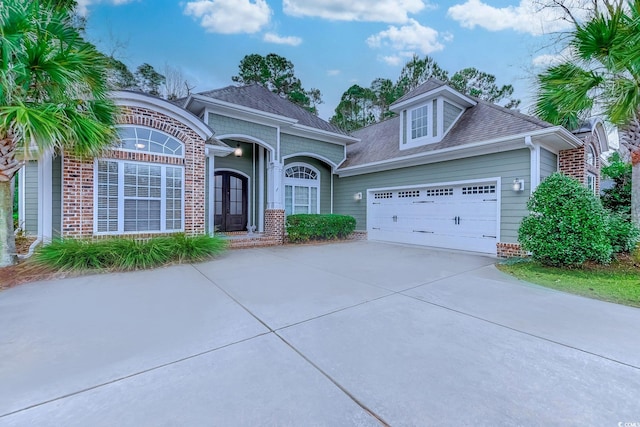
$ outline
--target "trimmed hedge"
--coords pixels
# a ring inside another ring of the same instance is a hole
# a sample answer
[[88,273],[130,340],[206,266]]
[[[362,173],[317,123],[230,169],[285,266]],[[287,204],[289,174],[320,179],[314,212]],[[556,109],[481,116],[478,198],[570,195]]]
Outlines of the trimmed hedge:
[[634,250],[640,238],[640,231],[629,219],[628,215],[622,213],[610,212],[608,219],[608,234],[610,239],[614,254],[623,253],[629,253]]
[[125,271],[157,267],[172,262],[185,262],[200,261],[221,253],[226,249],[227,242],[219,237],[206,235],[190,236],[183,234],[157,237],[141,240],[130,238],[108,238],[99,240],[81,239],[63,239],[55,240],[37,250],[34,256],[34,261],[57,269],[77,271],[96,269],[121,270]]
[[559,173],[554,173],[543,181],[532,195],[527,204],[530,214],[523,219],[518,232],[518,239],[524,249],[531,252],[534,259],[546,265],[557,266],[576,266],[588,261],[607,263],[611,260],[613,250],[610,238],[608,234],[609,228],[608,214],[597,197],[588,189],[576,180]]
[[305,242],[311,240],[322,240],[341,239],[345,238],[355,230],[356,224],[356,219],[350,216],[331,214],[295,214],[287,216],[286,223],[286,229],[288,236],[289,242]]

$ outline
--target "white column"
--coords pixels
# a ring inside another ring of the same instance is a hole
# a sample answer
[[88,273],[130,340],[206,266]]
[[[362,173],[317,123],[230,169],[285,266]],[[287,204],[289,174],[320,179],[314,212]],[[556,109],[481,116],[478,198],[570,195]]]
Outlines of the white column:
[[279,162],[271,161],[268,166],[267,173],[268,171],[267,208],[270,209],[284,209],[282,181],[283,164]]
[[265,168],[264,170],[265,162],[265,151],[264,147],[260,146],[258,148],[258,192],[258,224],[255,224],[258,232],[264,232],[264,220],[265,198],[265,181],[264,176]]

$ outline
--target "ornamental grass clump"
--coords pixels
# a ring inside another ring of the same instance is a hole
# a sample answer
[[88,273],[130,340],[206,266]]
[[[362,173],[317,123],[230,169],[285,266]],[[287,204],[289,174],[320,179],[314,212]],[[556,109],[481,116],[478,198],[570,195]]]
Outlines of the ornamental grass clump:
[[613,250],[608,231],[608,212],[603,208],[599,199],[588,189],[576,180],[559,173],[554,173],[541,183],[531,197],[527,204],[530,214],[523,219],[518,232],[518,239],[524,249],[531,252],[534,259],[545,265],[554,266],[577,266],[588,261],[606,263],[610,262]]
[[187,236],[182,234],[144,239],[122,238],[121,237],[97,240],[81,239],[58,239],[42,247],[35,253],[34,258],[35,262],[60,270],[76,271],[93,270],[103,270],[126,271],[141,269],[152,268],[174,262],[191,262],[200,261],[220,254],[226,249],[227,241],[215,236]]

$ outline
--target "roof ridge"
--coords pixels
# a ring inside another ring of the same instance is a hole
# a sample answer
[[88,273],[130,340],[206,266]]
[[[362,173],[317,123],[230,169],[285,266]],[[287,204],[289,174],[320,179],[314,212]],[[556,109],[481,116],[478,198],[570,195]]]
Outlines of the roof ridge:
[[529,122],[533,124],[545,127],[553,127],[554,125],[550,123],[533,116],[519,112],[519,111],[504,107],[489,101],[484,100],[480,98],[472,97],[477,100],[477,102],[502,112]]

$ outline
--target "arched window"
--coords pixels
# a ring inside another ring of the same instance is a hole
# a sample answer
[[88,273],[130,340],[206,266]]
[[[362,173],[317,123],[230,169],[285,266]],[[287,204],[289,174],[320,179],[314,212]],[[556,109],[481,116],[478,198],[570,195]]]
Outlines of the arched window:
[[120,144],[118,148],[125,150],[132,151],[144,152],[152,154],[161,154],[175,156],[184,156],[184,151],[183,144],[173,137],[163,132],[153,129],[135,126],[119,126],[118,131],[120,139]]
[[292,164],[286,168],[284,174],[285,196],[285,215],[305,213],[319,213],[320,175],[319,171],[309,165],[301,164]]
[[596,166],[596,153],[594,148],[590,143],[587,147],[587,151],[586,158],[587,164],[594,166]]

